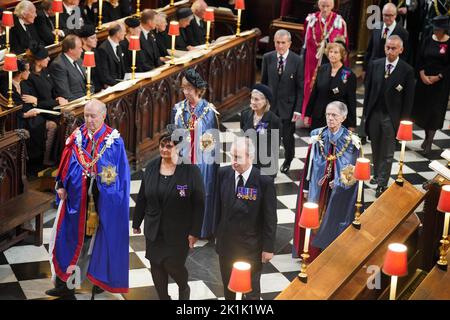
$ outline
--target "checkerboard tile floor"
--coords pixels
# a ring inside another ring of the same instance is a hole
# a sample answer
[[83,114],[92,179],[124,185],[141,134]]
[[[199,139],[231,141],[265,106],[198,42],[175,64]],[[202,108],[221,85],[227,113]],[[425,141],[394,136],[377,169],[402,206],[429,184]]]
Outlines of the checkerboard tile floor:
[[[295,135],[296,157],[288,174],[278,174],[276,180],[278,224],[274,259],[264,266],[261,281],[262,299],[272,299],[294,279],[300,268],[300,261],[291,257],[293,225],[298,187],[304,165],[304,159],[308,148],[309,134],[307,129],[297,129]],[[47,212],[45,219],[44,246],[36,247],[25,241],[7,250],[0,254],[0,299],[55,299],[46,296],[44,292],[52,287],[50,267],[48,260],[48,243],[55,216],[55,210]],[[212,242],[201,240],[191,252],[187,261],[192,299],[223,299],[223,290],[217,256]],[[157,296],[150,271],[150,264],[145,257],[145,243],[143,235],[131,235],[129,252],[130,258],[130,267],[129,271],[130,289],[128,294],[118,294],[102,293],[96,299],[113,300],[131,299],[136,300],[155,300]],[[424,132],[415,127],[413,142],[407,144],[406,159],[404,169],[406,179],[418,188],[422,190],[422,183],[436,176],[428,167],[430,160],[439,160],[445,164],[440,155],[443,149],[450,148],[450,111],[447,111],[444,129],[437,133],[430,158],[425,158],[419,153],[421,141],[424,136]],[[220,128],[231,130],[222,134],[221,138],[224,166],[230,163],[229,153],[230,145],[233,139],[233,133],[239,130],[239,113],[223,122]],[[143,171],[141,171],[133,174],[131,185],[130,218],[132,217]],[[75,299],[81,300],[89,299],[91,285],[85,282],[77,292]],[[366,184],[365,197],[366,204],[370,205],[375,199],[375,185]],[[177,285],[171,281],[169,285],[169,294],[176,300],[178,293]],[[363,146],[365,156],[371,157],[370,142]],[[398,169],[397,163],[392,168],[391,183],[393,182]],[[358,116],[362,115],[361,94],[359,98]],[[284,149],[280,149],[280,165],[283,160]],[[395,159],[399,159],[399,150],[395,154]]]

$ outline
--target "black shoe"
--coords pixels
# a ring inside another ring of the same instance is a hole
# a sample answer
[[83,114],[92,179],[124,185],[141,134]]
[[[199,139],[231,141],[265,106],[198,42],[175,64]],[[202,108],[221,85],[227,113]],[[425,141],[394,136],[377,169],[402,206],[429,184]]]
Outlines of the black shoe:
[[190,288],[188,284],[187,287],[185,289],[181,290],[179,288],[179,300],[190,300]]
[[75,290],[73,289],[69,289],[66,284],[62,281],[60,280],[59,282],[57,279],[56,283],[56,287],[52,289],[46,291],[45,294],[50,296],[59,297],[67,297],[74,296],[75,292]]
[[289,171],[291,162],[284,161],[284,162],[280,168],[280,172],[285,174]]
[[375,197],[378,198],[382,195],[387,188],[387,187],[382,186],[378,186],[376,190],[376,192]]
[[361,137],[361,145],[365,145],[367,142],[367,138],[365,137]]
[[374,176],[369,182],[371,184],[377,184],[377,177]]
[[94,300],[96,294],[100,294],[104,292],[105,291],[101,288],[95,285],[92,288],[91,296],[91,300]]

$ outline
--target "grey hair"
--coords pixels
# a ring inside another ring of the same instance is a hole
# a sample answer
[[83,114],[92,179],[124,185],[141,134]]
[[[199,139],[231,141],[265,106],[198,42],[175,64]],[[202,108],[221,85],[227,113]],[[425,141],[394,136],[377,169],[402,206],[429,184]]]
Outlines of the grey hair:
[[400,43],[402,48],[403,48],[404,43],[400,36],[396,35],[392,35],[388,37],[388,40],[400,41],[398,42]]
[[160,12],[156,14],[156,17],[163,19],[167,19],[167,14],[163,12]]
[[14,13],[18,18],[22,18],[24,14],[25,13],[32,8],[35,7],[33,3],[31,1],[25,0],[23,0],[19,2],[15,8]]
[[107,112],[107,109],[106,104],[101,101],[97,99],[93,99],[89,101],[85,104],[85,108],[87,106],[96,106],[100,112],[101,114],[105,116]]
[[243,136],[239,136],[241,137],[235,137],[235,138],[232,143],[230,150],[234,148],[235,146],[236,150],[240,150],[245,149],[247,154],[252,161],[255,157],[255,147],[252,141],[252,140],[247,137]]
[[281,29],[279,30],[275,33],[274,38],[279,37],[287,36],[289,41],[291,41],[291,33],[288,31],[284,29]]
[[262,92],[256,89],[253,89],[251,93],[251,94],[255,93],[261,96],[265,99],[266,103],[265,107],[264,112],[265,113],[269,111],[271,106],[270,107],[270,103],[269,101]]
[[348,111],[347,105],[344,103],[340,101],[333,101],[327,105],[326,109],[331,106],[334,106],[338,108],[341,115],[345,117],[347,117]]

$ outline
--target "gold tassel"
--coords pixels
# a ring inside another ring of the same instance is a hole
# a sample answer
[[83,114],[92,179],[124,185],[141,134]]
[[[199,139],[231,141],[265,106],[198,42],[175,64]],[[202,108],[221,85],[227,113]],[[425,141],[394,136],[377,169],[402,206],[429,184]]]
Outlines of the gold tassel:
[[99,224],[99,218],[95,209],[95,205],[94,200],[92,195],[88,196],[90,197],[88,207],[88,217],[86,225],[86,235],[88,236],[92,236],[95,232],[95,231]]

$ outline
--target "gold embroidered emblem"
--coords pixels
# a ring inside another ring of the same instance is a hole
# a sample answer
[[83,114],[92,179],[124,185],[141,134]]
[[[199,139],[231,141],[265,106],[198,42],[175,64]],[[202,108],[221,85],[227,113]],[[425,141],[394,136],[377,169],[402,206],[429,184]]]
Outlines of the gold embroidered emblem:
[[206,133],[202,135],[200,139],[200,147],[202,151],[209,151],[213,149],[215,144],[215,140],[212,134],[210,133]]
[[102,172],[99,174],[98,174],[101,178],[101,183],[103,183],[107,185],[108,186],[114,183],[115,183],[117,175],[116,168],[117,167],[113,166],[110,165],[106,167],[104,166],[102,166]]
[[354,171],[355,167],[353,165],[349,164],[341,170],[340,177],[341,182],[346,186],[350,186],[354,185],[357,181],[354,177]]

